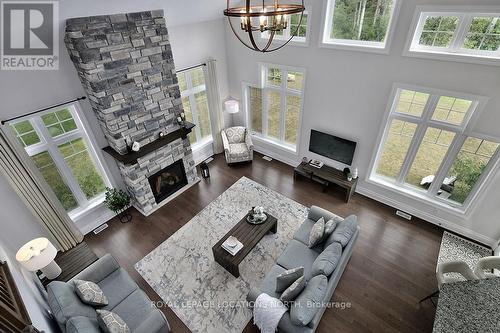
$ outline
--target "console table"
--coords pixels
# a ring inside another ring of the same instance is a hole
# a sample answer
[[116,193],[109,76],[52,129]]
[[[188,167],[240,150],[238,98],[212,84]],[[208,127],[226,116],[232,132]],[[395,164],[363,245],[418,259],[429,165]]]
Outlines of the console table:
[[346,190],[345,202],[347,203],[352,196],[355,191],[358,179],[353,179],[352,181],[348,181],[342,171],[328,166],[324,165],[320,168],[313,167],[309,163],[303,162],[294,169],[294,180],[300,175],[305,177],[313,181],[323,184],[324,187],[323,192],[332,184],[338,185]]

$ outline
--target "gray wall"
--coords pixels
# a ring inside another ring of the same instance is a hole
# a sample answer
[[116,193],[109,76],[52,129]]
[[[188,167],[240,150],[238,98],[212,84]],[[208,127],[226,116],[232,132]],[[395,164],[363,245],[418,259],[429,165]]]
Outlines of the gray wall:
[[[259,84],[258,61],[306,68],[307,73],[305,91],[303,122],[298,156],[288,155],[276,149],[269,152],[291,163],[308,154],[308,138],[311,127],[356,140],[358,144],[354,165],[360,169],[360,183],[358,188],[368,195],[393,206],[408,210],[413,213],[479,240],[493,245],[500,236],[500,225],[497,220],[500,213],[500,195],[496,189],[500,186],[500,175],[496,175],[491,183],[477,199],[480,203],[470,217],[456,216],[417,201],[383,189],[364,181],[370,161],[376,148],[377,140],[393,83],[399,82],[474,94],[491,97],[486,108],[480,117],[475,130],[482,133],[500,137],[500,93],[500,67],[470,64],[450,61],[427,60],[402,56],[404,47],[416,5],[432,4],[441,5],[469,5],[472,1],[426,0],[404,0],[397,21],[396,31],[389,55],[380,55],[372,53],[318,48],[323,7],[323,1],[308,1],[313,5],[309,47],[288,46],[279,51],[264,55],[248,50],[236,40],[230,29],[226,28],[230,95],[241,97],[241,81]],[[499,5],[498,0],[477,0],[474,5]],[[239,124],[244,122],[244,113],[239,113]]]

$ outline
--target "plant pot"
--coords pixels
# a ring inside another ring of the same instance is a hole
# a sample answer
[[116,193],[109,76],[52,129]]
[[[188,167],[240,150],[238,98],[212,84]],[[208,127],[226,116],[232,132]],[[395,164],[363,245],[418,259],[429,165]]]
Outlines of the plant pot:
[[132,216],[128,211],[127,209],[123,209],[117,213],[117,215],[121,223],[127,223],[132,221]]

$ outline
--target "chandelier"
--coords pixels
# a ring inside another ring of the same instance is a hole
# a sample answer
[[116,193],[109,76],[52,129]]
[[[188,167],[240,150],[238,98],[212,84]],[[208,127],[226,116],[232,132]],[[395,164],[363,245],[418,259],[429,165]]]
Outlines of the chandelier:
[[[227,0],[227,7],[224,11],[224,15],[228,17],[229,24],[233,32],[240,42],[250,49],[263,53],[275,51],[287,45],[297,33],[301,24],[305,8],[304,5],[304,0],[299,0],[300,4],[284,4],[277,0],[268,1],[264,0],[260,1],[245,0],[245,6],[230,7],[230,0]],[[300,18],[296,27],[293,31],[290,31],[290,37],[284,41],[281,45],[272,47],[274,37],[278,34],[282,34],[288,27],[288,19],[291,14],[300,14]],[[238,32],[233,21],[239,19],[240,32]],[[257,43],[257,39],[264,39],[265,43]],[[249,41],[244,41],[246,34]]]

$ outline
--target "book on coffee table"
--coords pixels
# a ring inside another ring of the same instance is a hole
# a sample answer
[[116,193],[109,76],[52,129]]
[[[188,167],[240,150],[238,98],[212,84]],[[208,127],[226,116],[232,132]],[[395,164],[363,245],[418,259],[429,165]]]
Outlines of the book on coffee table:
[[[243,244],[235,238],[236,237],[231,236],[221,245],[224,249],[232,255],[234,256],[235,255],[243,248]],[[229,244],[235,244],[236,242],[236,245],[231,247]]]

